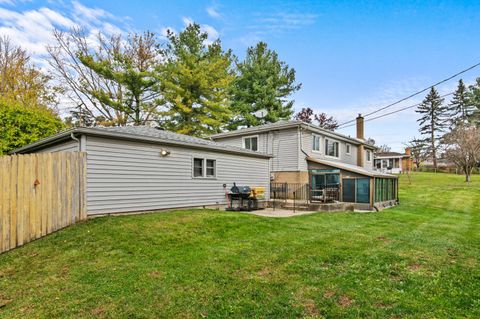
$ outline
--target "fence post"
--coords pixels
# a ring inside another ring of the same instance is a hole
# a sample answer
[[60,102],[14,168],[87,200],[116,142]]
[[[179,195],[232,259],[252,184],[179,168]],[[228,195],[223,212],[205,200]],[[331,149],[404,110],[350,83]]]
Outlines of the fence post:
[[295,214],[296,208],[296,191],[293,191],[293,211]]

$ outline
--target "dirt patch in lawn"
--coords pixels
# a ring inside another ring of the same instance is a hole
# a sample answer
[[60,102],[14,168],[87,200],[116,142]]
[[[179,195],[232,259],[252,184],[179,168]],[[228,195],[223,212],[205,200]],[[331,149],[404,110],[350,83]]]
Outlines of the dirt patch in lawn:
[[307,316],[314,317],[318,317],[321,315],[319,310],[316,305],[314,301],[310,299],[309,299],[304,302],[304,304],[305,312]]
[[347,296],[345,295],[341,295],[337,301],[337,303],[340,307],[344,308],[348,308],[349,307],[353,304],[353,300]]
[[423,268],[423,265],[416,263],[412,263],[414,264],[410,264],[408,267],[408,269],[412,270],[413,271],[419,270]]

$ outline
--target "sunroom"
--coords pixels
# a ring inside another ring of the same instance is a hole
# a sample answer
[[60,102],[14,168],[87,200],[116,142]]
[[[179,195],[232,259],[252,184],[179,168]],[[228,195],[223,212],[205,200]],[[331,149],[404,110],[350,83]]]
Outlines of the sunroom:
[[308,157],[307,159],[308,163],[309,177],[310,203],[333,203],[337,202],[347,203],[351,203],[355,209],[364,210],[369,210],[380,209],[396,205],[398,201],[398,180],[397,176],[383,173],[348,164]]

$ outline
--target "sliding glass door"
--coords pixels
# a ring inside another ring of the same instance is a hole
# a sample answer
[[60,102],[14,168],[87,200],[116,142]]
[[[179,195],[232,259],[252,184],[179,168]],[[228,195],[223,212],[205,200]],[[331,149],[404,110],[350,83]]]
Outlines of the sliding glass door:
[[370,203],[370,178],[344,178],[342,182],[343,189],[342,193],[343,197],[343,202],[364,203]]

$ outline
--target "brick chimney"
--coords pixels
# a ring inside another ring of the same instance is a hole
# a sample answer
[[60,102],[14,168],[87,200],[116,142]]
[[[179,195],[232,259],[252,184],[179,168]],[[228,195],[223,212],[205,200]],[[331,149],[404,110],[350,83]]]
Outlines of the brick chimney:
[[409,156],[408,157],[403,159],[404,163],[402,163],[403,167],[409,172],[412,170],[413,164],[413,160],[411,157],[411,148],[407,147],[406,149],[405,147],[405,155]]
[[361,114],[358,114],[358,116],[356,119],[356,135],[357,139],[365,140],[364,135],[364,119]]
[[[365,140],[364,135],[364,119],[361,114],[358,114],[358,116],[356,119],[356,138],[361,140],[363,141]],[[364,164],[364,160],[365,152],[364,145],[362,144],[358,146],[357,157],[357,165],[363,168]]]

